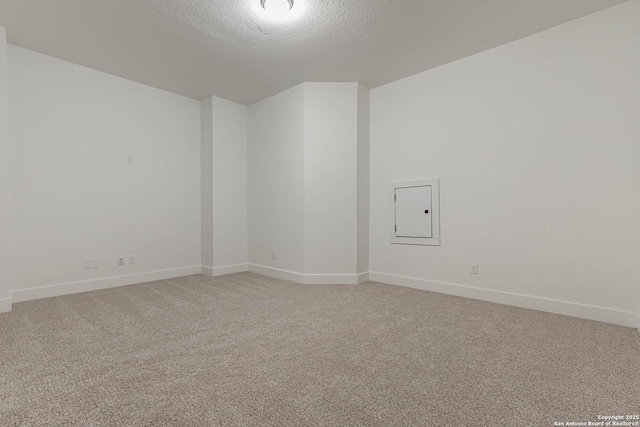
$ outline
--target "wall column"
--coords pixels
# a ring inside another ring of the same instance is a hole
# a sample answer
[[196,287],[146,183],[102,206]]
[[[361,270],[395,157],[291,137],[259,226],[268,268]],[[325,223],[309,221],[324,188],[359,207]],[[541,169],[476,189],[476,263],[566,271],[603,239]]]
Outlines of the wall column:
[[8,83],[8,65],[6,35],[5,27],[0,27],[0,312],[10,311],[11,305],[9,292],[13,279],[12,272],[13,266],[12,259],[12,243],[13,239],[11,227],[13,207],[12,195],[13,189],[13,149],[10,141],[8,111],[9,104]]
[[207,275],[215,276],[239,272],[247,270],[247,107],[242,105],[213,96],[201,102],[201,238],[202,272]]

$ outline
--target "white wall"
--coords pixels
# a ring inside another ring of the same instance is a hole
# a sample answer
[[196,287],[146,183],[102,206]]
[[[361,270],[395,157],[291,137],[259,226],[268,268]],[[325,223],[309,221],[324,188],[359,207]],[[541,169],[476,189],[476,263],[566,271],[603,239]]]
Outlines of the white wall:
[[248,107],[213,96],[213,139],[214,143],[213,160],[213,189],[214,199],[213,206],[214,228],[213,242],[214,246],[213,252],[214,268],[221,273],[230,272],[234,269],[246,269],[248,253],[247,244],[247,108]]
[[[369,256],[358,251],[368,237],[368,152],[368,120],[367,89],[355,83],[305,83],[297,87],[262,101],[249,107],[249,146],[248,150],[249,202],[249,264],[252,271],[310,284],[339,283],[357,283],[359,260]],[[272,259],[272,252],[276,252],[276,260]]]
[[[629,323],[629,314],[638,308],[631,295],[637,295],[639,284],[640,220],[640,196],[638,192],[640,147],[640,2],[633,1],[491,50],[373,90],[371,94],[371,233],[371,269],[382,279],[491,299],[491,294],[448,285],[455,284],[609,309],[592,311],[616,323]],[[441,178],[441,247],[389,245],[388,227],[391,211],[387,185],[391,181],[432,177]],[[503,296],[496,299],[511,303],[563,311],[570,306]],[[470,275],[468,266],[479,262],[479,276]],[[583,316],[591,309],[572,305]],[[415,282],[398,276],[422,279]]]
[[360,84],[358,88],[357,149],[357,207],[358,227],[357,231],[358,237],[357,249],[358,253],[357,268],[358,274],[365,274],[369,272],[370,244],[370,130],[370,90],[364,86]]
[[[124,280],[85,282],[96,279],[136,274],[134,281],[200,272],[200,102],[89,69],[14,46],[9,46],[10,112],[12,140],[16,147],[17,231],[20,237],[15,246],[18,275],[15,290],[73,282],[81,282],[70,287],[76,291],[85,287],[122,284]],[[101,266],[96,270],[82,270],[82,260],[100,258]],[[136,255],[136,265],[117,266],[117,256]],[[134,156],[135,166],[127,165],[127,156]],[[161,270],[170,272],[143,275]]]
[[201,233],[203,273],[209,275],[221,275],[247,270],[247,107],[213,96],[201,102],[201,187],[202,223]]
[[304,272],[311,275],[334,275],[357,274],[357,167],[358,83],[304,83],[304,253],[305,257]]
[[214,255],[214,244],[213,240],[214,230],[214,190],[213,186],[214,180],[214,131],[213,108],[213,97],[209,97],[201,102],[201,151],[200,155],[201,185],[201,259],[204,273],[213,275]]
[[8,311],[10,307],[8,300],[12,279],[11,275],[12,267],[11,221],[12,209],[12,179],[13,155],[8,132],[8,87],[7,76],[8,72],[7,55],[6,32],[5,27],[0,27],[0,312]]
[[[304,85],[300,85],[252,105],[248,108],[248,192],[249,260],[250,264],[299,273],[304,270]],[[276,260],[272,260],[272,252],[276,252]]]

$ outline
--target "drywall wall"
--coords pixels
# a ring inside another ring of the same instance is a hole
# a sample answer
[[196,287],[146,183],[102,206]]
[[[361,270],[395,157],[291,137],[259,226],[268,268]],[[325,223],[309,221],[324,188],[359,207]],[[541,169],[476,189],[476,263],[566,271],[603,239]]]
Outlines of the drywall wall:
[[[300,85],[252,105],[248,109],[248,218],[249,264],[285,271],[300,273],[304,271],[304,85]],[[272,251],[277,255],[273,260]]]
[[[636,309],[637,313],[636,320],[636,327],[639,333],[640,333],[640,280],[638,281],[639,285],[636,288]],[[640,266],[640,261],[639,264]]]
[[357,218],[358,222],[357,233],[357,271],[359,275],[368,275],[362,279],[368,279],[370,250],[370,240],[369,236],[370,230],[370,90],[361,84],[358,84],[358,91],[357,143]]
[[219,273],[226,273],[245,270],[248,258],[247,237],[247,107],[218,97],[214,97],[213,109],[214,115],[214,266]]
[[247,270],[247,107],[216,97],[211,97],[202,102],[202,160],[202,197],[203,215],[202,228],[203,250],[203,270],[204,274],[221,275]]
[[[640,333],[640,306],[639,304],[638,309],[636,323],[636,327],[639,333]],[[638,300],[640,303],[640,297],[639,295]]]
[[[371,91],[371,270],[373,279],[611,321],[628,325],[638,308],[632,296],[638,293],[640,240],[640,196],[638,192],[640,148],[640,2],[633,1],[494,49],[376,89]],[[388,229],[392,206],[388,193],[388,182],[432,177],[440,177],[442,247],[390,245]],[[479,275],[470,275],[470,263],[479,263]]]
[[247,257],[247,107],[242,105],[219,98],[215,96],[213,101],[214,123],[214,267],[220,273],[227,273],[246,269]]
[[201,106],[200,110],[201,114],[200,124],[201,128],[201,152],[200,157],[201,179],[201,260],[204,274],[213,275],[214,255],[214,244],[213,240],[214,230],[214,214],[213,210],[214,200],[213,178],[214,164],[214,141],[213,128],[214,124],[213,115],[213,97],[209,97],[201,102]]
[[12,281],[11,273],[13,264],[11,259],[12,253],[11,219],[12,205],[12,181],[13,153],[9,138],[8,125],[8,82],[7,77],[8,73],[6,31],[4,27],[0,27],[0,312],[8,311],[11,306],[9,300],[9,291]]
[[[62,288],[72,291],[188,274],[199,273],[201,261],[200,226],[200,102],[109,75],[10,45],[9,50],[10,130],[16,149],[16,229],[20,236],[15,245],[17,278],[11,295],[16,299],[56,294],[55,290],[28,291],[24,289],[63,284]],[[99,269],[83,270],[83,260],[100,259]],[[117,266],[117,257],[134,255],[136,264]],[[136,164],[128,165],[129,155]]]
[[358,252],[368,242],[368,108],[368,90],[356,83],[305,83],[288,91],[262,101],[249,107],[249,169],[248,215],[249,219],[249,270],[309,284],[356,283],[366,279],[366,273],[359,276],[359,267],[366,268],[366,262],[359,263],[368,254]]
[[357,163],[358,83],[304,83],[304,92],[304,273],[312,275],[355,275],[357,262]]

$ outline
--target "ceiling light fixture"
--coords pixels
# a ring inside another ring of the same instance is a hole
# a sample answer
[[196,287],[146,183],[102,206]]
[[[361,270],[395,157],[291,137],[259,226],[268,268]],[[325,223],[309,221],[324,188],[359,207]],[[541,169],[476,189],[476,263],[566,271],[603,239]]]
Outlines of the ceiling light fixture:
[[294,14],[292,9],[294,8],[294,0],[260,0],[260,4],[265,17],[270,20],[280,22],[287,21],[292,19]]
[[[284,6],[285,1],[289,4],[289,10],[293,8],[294,2],[294,0],[279,0],[277,1],[272,0],[268,3],[270,3],[270,5],[274,3],[280,3],[282,7],[283,4]],[[266,4],[267,2],[267,0],[261,0],[261,5],[263,8],[263,9],[267,10]]]

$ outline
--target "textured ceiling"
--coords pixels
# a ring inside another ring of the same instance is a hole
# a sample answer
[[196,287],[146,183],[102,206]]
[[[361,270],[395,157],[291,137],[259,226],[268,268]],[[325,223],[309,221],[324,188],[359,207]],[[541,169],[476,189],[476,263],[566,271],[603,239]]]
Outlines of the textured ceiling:
[[625,1],[623,0],[296,0],[297,19],[281,24],[266,21],[256,10],[260,0],[0,0],[0,25],[7,27],[8,42],[76,63],[197,99],[202,99],[212,94],[244,104],[249,104],[305,81],[358,81],[372,88],[496,46]]

